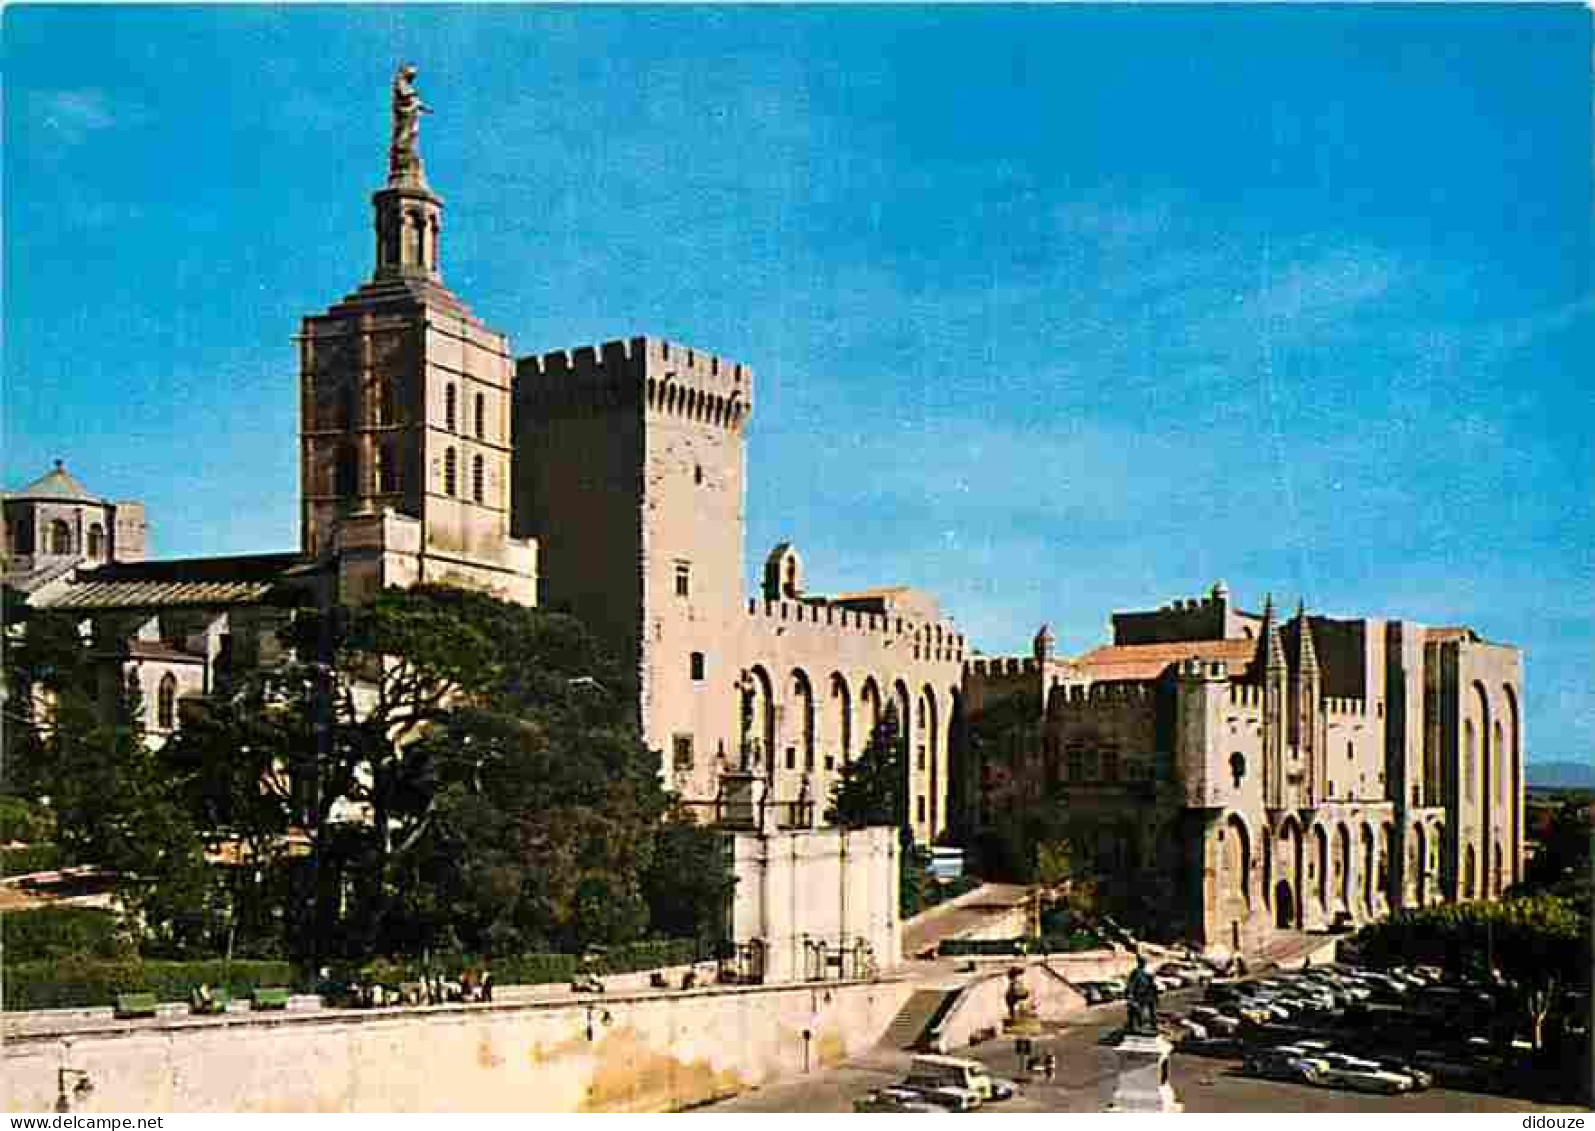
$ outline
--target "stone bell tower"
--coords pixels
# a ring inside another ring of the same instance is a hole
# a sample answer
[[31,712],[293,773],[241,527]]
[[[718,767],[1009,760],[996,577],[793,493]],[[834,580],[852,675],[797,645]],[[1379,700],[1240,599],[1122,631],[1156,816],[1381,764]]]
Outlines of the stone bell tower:
[[301,439],[302,549],[317,558],[337,557],[342,598],[355,601],[384,586],[448,581],[528,604],[536,603],[536,543],[509,537],[511,408],[514,367],[507,338],[485,326],[443,283],[440,266],[443,201],[428,185],[419,149],[419,116],[429,112],[414,89],[415,67],[403,66],[395,77],[387,184],[373,194],[375,266],[369,281],[322,314],[304,318],[301,335]]

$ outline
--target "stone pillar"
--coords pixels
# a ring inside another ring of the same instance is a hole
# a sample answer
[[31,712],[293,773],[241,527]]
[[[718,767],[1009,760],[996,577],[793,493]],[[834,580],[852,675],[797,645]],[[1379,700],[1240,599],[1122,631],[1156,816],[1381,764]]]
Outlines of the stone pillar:
[[1169,1067],[1172,1045],[1162,1036],[1127,1033],[1105,1051],[1108,1072],[1103,1076],[1102,1099],[1104,1111],[1116,1113],[1175,1113],[1183,1111],[1183,1105],[1178,1102],[1169,1081]]

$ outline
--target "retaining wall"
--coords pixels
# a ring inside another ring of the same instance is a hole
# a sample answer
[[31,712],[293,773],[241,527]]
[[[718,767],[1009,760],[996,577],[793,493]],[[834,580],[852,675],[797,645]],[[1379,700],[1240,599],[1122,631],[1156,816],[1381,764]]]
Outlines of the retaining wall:
[[913,990],[907,981],[710,989],[639,996],[599,995],[572,1001],[161,1019],[50,1033],[9,1028],[0,1058],[5,1108],[14,1112],[49,1112],[58,1104],[58,1068],[86,1071],[94,1091],[70,1105],[75,1112],[632,1111],[679,1110],[784,1077],[833,1066],[874,1046]]
[[[977,1035],[993,1030],[1001,1034],[1003,1022],[1009,1017],[1006,997],[1009,981],[1005,970],[978,979],[963,988],[952,1006],[928,1038],[928,1043],[938,1051],[944,1052],[970,1045]],[[1060,1021],[1085,1008],[1086,1002],[1082,994],[1059,974],[1041,962],[1026,965],[1023,982],[1031,990],[1031,1003],[1036,1015],[1044,1021]]]

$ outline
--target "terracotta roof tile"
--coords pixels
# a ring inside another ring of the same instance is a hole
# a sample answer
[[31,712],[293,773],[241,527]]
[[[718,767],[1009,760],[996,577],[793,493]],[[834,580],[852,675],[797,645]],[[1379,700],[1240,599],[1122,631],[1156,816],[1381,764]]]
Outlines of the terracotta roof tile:
[[1233,676],[1238,676],[1255,655],[1257,642],[1249,638],[1131,645],[1104,645],[1077,658],[1072,662],[1083,674],[1100,681],[1156,679],[1170,666],[1188,658],[1227,661]]

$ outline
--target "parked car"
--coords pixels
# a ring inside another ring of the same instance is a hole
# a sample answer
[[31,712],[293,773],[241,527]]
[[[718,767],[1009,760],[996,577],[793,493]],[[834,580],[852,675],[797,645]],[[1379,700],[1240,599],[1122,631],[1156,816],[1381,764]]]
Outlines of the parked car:
[[1412,1091],[1422,1091],[1431,1088],[1435,1081],[1434,1074],[1425,1069],[1398,1059],[1381,1057],[1373,1058],[1380,1068],[1406,1076],[1412,1081]]
[[1243,1071],[1247,1074],[1262,1078],[1298,1082],[1314,1083],[1329,1067],[1322,1060],[1306,1055],[1305,1051],[1291,1045],[1269,1049],[1252,1050],[1244,1060]]
[[908,1075],[903,1083],[906,1087],[923,1089],[930,1088],[969,1092],[975,1096],[977,1103],[999,1101],[1011,1098],[1018,1093],[1017,1085],[1005,1078],[993,1077],[982,1063],[971,1059],[939,1055],[917,1055],[911,1061]]
[[1182,1041],[1179,1047],[1181,1052],[1205,1056],[1224,1058],[1239,1058],[1245,1054],[1246,1047],[1238,1038],[1231,1036],[1209,1037],[1203,1040],[1189,1039]]
[[931,1101],[915,1090],[902,1088],[890,1087],[871,1091],[853,1101],[853,1111],[861,1113],[947,1113],[953,1109],[944,1104]]
[[1190,1018],[1206,1028],[1209,1035],[1220,1036],[1234,1036],[1242,1025],[1239,1017],[1225,1014],[1214,1008],[1206,1006],[1197,1006],[1190,1011]]
[[1319,1058],[1327,1067],[1311,1082],[1321,1086],[1381,1094],[1395,1094],[1412,1090],[1413,1082],[1409,1077],[1382,1069],[1374,1062],[1342,1054],[1328,1053]]

